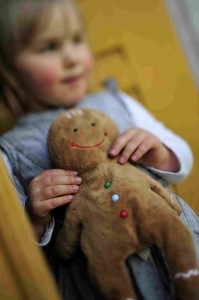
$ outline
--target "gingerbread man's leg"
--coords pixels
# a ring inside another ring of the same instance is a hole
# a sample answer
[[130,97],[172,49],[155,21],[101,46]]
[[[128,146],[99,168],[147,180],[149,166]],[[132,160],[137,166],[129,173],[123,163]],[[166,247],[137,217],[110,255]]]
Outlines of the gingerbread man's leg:
[[128,272],[125,266],[125,262],[119,264],[118,262],[114,262],[110,260],[105,261],[101,260],[94,264],[89,264],[89,270],[91,277],[97,285],[101,292],[104,296],[106,300],[138,300],[133,290],[128,274]]
[[70,213],[70,211],[66,212],[63,228],[60,231],[57,237],[56,242],[56,248],[59,255],[64,259],[68,259],[73,256],[77,249],[79,245],[80,236],[81,232],[81,227],[79,221],[79,220],[76,216],[76,214]]
[[177,216],[163,212],[160,218],[160,224],[153,231],[155,242],[164,252],[173,278],[176,284],[179,289],[180,294],[182,294],[182,299],[191,300],[195,300],[199,299],[199,270],[196,255],[192,238],[190,232]]

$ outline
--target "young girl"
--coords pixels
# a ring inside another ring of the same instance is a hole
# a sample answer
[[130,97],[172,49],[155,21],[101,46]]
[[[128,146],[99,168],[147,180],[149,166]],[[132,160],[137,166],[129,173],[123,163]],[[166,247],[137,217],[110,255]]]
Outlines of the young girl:
[[[121,134],[109,150],[109,155],[118,157],[118,163],[124,164],[129,160],[143,166],[143,170],[163,183],[177,183],[188,175],[192,167],[193,159],[191,151],[186,142],[166,128],[159,122],[141,105],[127,95],[117,91],[113,85],[106,91],[96,94],[86,96],[93,63],[92,56],[87,42],[80,12],[73,0],[9,0],[0,2],[0,91],[1,99],[18,119],[15,127],[0,138],[1,154],[8,169],[18,192],[22,203],[27,210],[40,245],[46,245],[47,256],[51,265],[64,299],[102,299],[100,294],[90,285],[86,269],[86,262],[81,252],[73,261],[65,263],[59,260],[54,253],[52,233],[55,237],[60,221],[60,212],[54,223],[53,213],[57,211],[64,211],[63,206],[73,201],[74,194],[78,193],[81,183],[81,179],[75,170],[66,170],[54,169],[49,159],[46,144],[46,138],[49,126],[54,119],[62,110],[76,106],[96,108],[110,115],[116,122],[120,130]],[[148,252],[129,259],[130,276],[137,287],[138,296],[148,299],[172,299],[172,289],[163,283],[168,274],[156,249],[155,256]],[[192,224],[190,229],[195,232],[195,240],[197,247],[198,218],[190,208],[180,198],[179,200],[183,208],[182,220],[188,224]],[[147,282],[143,280],[142,274],[147,274],[147,267],[151,270]],[[160,275],[156,268],[157,263],[163,267]],[[145,261],[145,266],[140,273],[139,265]]]

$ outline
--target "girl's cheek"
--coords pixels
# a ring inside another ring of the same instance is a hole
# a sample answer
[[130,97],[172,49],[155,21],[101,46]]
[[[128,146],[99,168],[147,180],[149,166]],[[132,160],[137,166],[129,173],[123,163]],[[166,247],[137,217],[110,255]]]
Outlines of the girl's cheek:
[[84,60],[84,65],[85,69],[87,72],[91,72],[91,71],[93,67],[94,62],[93,59],[92,55],[88,53],[89,54],[85,55]]
[[43,84],[47,85],[47,86],[52,84],[56,82],[57,81],[59,81],[59,79],[56,74],[56,72],[49,68],[50,69],[43,70],[43,73],[41,74],[42,76],[42,80]]
[[55,83],[55,81],[59,80],[59,79],[57,75],[56,68],[54,68],[54,66],[49,65],[47,66],[40,66],[36,69],[35,70],[34,75],[35,73],[35,80],[38,84],[43,85],[49,86],[50,85],[54,83]]

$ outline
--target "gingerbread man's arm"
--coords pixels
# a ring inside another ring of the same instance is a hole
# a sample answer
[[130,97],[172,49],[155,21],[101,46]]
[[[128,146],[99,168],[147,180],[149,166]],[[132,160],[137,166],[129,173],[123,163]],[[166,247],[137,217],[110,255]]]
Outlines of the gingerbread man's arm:
[[75,208],[73,206],[72,208],[69,206],[66,212],[63,226],[61,230],[58,235],[56,242],[56,248],[59,255],[64,259],[68,259],[74,255],[79,245],[80,236],[81,232],[81,224],[80,222]]
[[179,216],[182,212],[182,208],[181,206],[175,197],[171,194],[162,186],[157,182],[153,180],[151,180],[150,186],[151,190],[157,194],[165,200],[170,207],[177,212],[177,213]]

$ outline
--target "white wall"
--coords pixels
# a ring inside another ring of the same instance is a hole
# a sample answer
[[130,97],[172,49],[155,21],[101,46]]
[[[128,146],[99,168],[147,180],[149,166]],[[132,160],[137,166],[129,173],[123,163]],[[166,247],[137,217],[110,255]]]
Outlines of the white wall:
[[199,91],[199,0],[164,0],[169,13],[177,35],[180,40],[189,64],[191,70]]
[[192,23],[192,24],[194,27],[198,35],[198,39],[199,37],[199,0],[186,0],[185,2],[189,12]]

